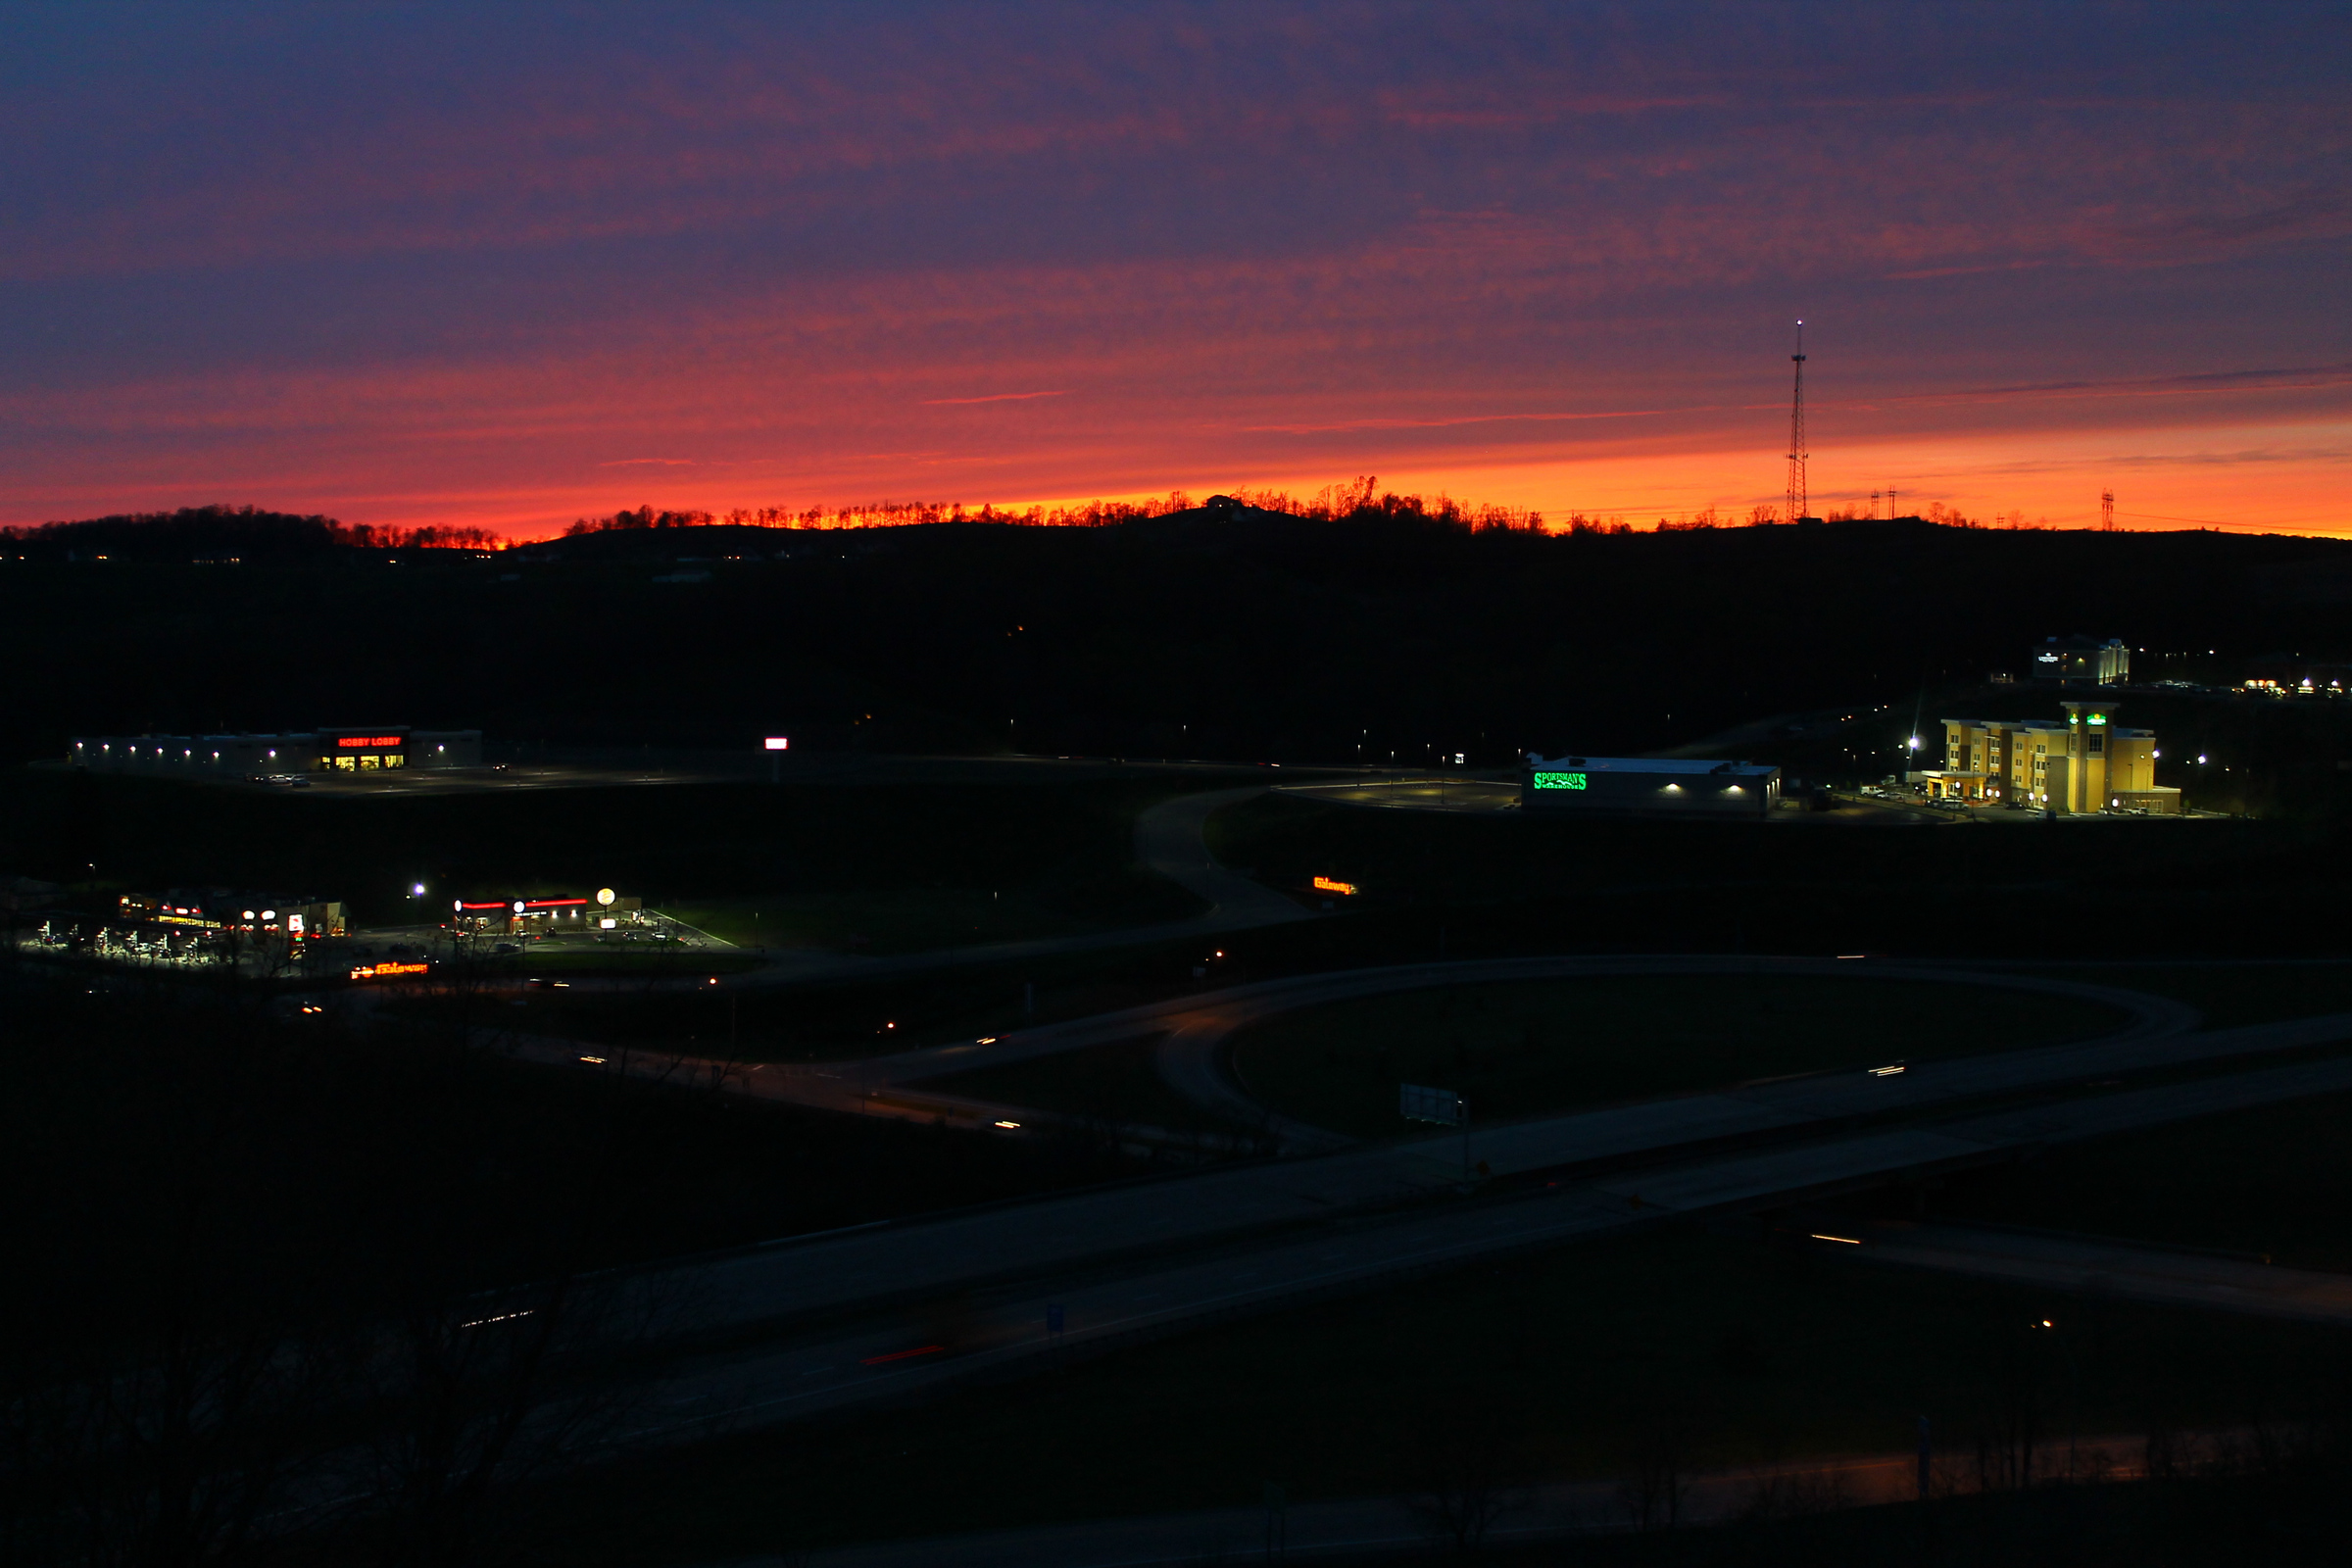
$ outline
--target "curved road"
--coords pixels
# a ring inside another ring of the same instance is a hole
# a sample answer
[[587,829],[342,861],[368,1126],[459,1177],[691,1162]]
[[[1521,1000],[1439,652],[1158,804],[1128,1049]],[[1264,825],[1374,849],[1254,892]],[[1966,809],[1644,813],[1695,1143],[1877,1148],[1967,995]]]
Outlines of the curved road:
[[[1801,1087],[1843,1115],[1841,1132],[1779,1106],[1751,1104],[1774,1135],[1727,1142],[1721,1124],[1682,1114],[1692,1101],[1642,1103],[1580,1118],[1594,1137],[1544,1152],[1556,1180],[1483,1197],[1419,1196],[1401,1182],[1411,1151],[1380,1147],[1311,1159],[1260,1163],[770,1245],[668,1266],[652,1277],[653,1295],[683,1302],[670,1330],[716,1351],[659,1372],[638,1440],[685,1437],[908,1394],[926,1384],[984,1375],[1039,1355],[1132,1342],[1178,1326],[1511,1251],[1592,1239],[1679,1215],[1783,1207],[1883,1183],[2014,1157],[2035,1148],[2352,1089],[2352,1057],[2335,1057],[2085,1097],[2069,1093],[2094,1063],[2259,1054],[2347,1039],[2352,1015],[2115,1046],[2058,1048],[1942,1065],[1962,1070],[1932,1086],[1850,1073]],[[1936,1119],[1963,1100],[2034,1088],[2061,1098],[1954,1121]],[[945,1345],[913,1305],[942,1296],[970,1304],[971,1319]]]
[[960,965],[1011,961],[1214,935],[1317,917],[1293,900],[1220,864],[1207,850],[1203,837],[1206,818],[1215,810],[1266,792],[1265,785],[1181,795],[1139,813],[1133,835],[1138,861],[1207,902],[1211,907],[1189,919],[1059,937],[961,947],[883,957],[864,957],[829,953],[772,954],[763,967],[727,981],[733,987],[789,986],[819,980],[873,980]]
[[[1234,991],[1177,1019],[1157,1050],[1156,1063],[1164,1080],[1200,1105],[1239,1123],[1268,1127],[1291,1149],[1337,1148],[1351,1141],[1326,1130],[1279,1116],[1260,1103],[1233,1075],[1223,1045],[1235,1030],[1279,1012],[1345,1000],[1455,985],[1590,977],[1762,975],[1920,980],[2026,991],[2088,1001],[2119,1008],[2132,1021],[2109,1041],[2130,1041],[2181,1032],[2199,1021],[2195,1010],[2172,999],[2112,987],[2054,979],[1834,959],[1686,956],[1531,957],[1408,965],[1309,977]],[[1889,1044],[1888,1056],[1901,1055],[1899,1044]]]
[[[1634,956],[1544,956],[1423,963],[1288,977],[1162,1002],[967,1043],[804,1066],[766,1065],[735,1069],[690,1058],[645,1057],[646,1066],[672,1074],[727,1076],[750,1094],[838,1109],[984,1123],[1034,1116],[1027,1107],[983,1102],[921,1089],[922,1079],[1097,1047],[1165,1031],[1155,1058],[1163,1078],[1187,1097],[1239,1126],[1263,1129],[1293,1152],[1335,1149],[1352,1142],[1326,1130],[1273,1115],[1230,1078],[1219,1047],[1235,1029],[1298,1007],[1428,988],[1523,980],[1634,975],[1792,975],[1917,980],[1983,986],[2077,998],[2116,1007],[2129,1021],[2103,1043],[2124,1044],[2180,1034],[2196,1026],[2197,1012],[2176,1000],[2124,989],[2059,979],[1838,959],[1670,955]],[[576,1057],[576,1047],[547,1041],[533,1055],[559,1061]],[[1889,1038],[1888,1058],[1905,1054],[1899,1039]]]

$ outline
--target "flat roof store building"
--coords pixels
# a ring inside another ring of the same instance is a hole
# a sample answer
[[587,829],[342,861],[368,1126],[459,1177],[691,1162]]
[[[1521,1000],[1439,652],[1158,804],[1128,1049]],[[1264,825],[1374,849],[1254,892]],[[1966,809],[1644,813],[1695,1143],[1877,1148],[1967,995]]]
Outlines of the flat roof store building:
[[68,762],[98,771],[238,779],[301,772],[368,772],[407,768],[436,769],[481,766],[482,738],[479,730],[434,731],[388,725],[266,734],[225,734],[191,736],[110,736],[74,738],[69,745]]
[[1746,761],[1567,757],[1545,760],[1530,752],[1522,764],[1521,808],[1541,813],[1760,819],[1768,814],[1781,798],[1780,768]]

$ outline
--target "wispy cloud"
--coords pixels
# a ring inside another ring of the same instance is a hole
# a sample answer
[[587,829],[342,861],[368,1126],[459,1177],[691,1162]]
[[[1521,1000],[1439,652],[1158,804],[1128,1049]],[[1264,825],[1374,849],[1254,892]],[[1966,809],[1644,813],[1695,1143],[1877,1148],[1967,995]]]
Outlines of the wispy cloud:
[[1514,499],[1512,466],[1611,465],[1608,495],[1774,493],[1786,423],[1788,318],[1818,323],[1808,379],[1823,475],[1874,448],[1863,489],[1925,471],[1875,448],[1945,441],[1965,486],[1997,461],[2047,460],[2051,477],[1989,496],[2008,507],[2098,488],[2091,452],[2282,452],[2282,462],[2175,463],[2210,490],[2156,512],[2226,508],[2232,484],[2342,491],[2323,433],[2352,425],[2352,366],[2301,362],[2339,354],[2340,266],[2325,247],[2352,229],[2347,41],[2332,17],[2273,6],[2215,18],[2162,7],[2123,30],[2089,8],[1928,11],[1823,0],[1803,12],[1699,1],[1612,11],[1466,0],[1447,6],[1194,7],[1186,0],[1069,10],[1050,0],[924,9],[924,25],[847,0],[766,11],[682,5],[710,25],[664,25],[624,7],[575,8],[555,34],[524,9],[161,8],[128,35],[98,11],[59,9],[10,79],[21,130],[0,170],[0,420],[16,438],[0,481],[0,522],[96,509],[250,495],[374,521],[413,502],[441,521],[515,517],[540,493],[551,520],[646,500],[706,508],[880,495],[1084,497],[1415,471],[1482,498]]
[[922,406],[930,407],[974,405],[1003,402],[1025,401],[1065,396],[1069,395],[1069,389],[1006,393],[971,397],[923,400]]

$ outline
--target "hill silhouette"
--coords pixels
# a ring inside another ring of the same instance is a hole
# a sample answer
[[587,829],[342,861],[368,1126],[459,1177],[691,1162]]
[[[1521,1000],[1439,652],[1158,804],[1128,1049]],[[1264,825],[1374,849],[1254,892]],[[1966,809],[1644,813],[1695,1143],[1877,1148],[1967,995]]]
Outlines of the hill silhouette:
[[24,560],[74,563],[107,561],[194,564],[318,561],[352,551],[410,549],[489,549],[497,540],[487,529],[429,527],[395,529],[346,524],[320,514],[303,515],[217,504],[163,513],[133,514],[0,529],[0,554]]
[[[2115,635],[2145,651],[2138,674],[2194,677],[2197,660],[2352,656],[2352,544],[2303,537],[1989,530],[1914,521],[1551,535],[1371,506],[1340,517],[1205,507],[1085,528],[964,521],[845,531],[715,526],[592,532],[479,559],[459,549],[398,555],[335,545],[322,520],[205,511],[77,525],[87,543],[145,527],[172,545],[68,562],[65,549],[0,564],[0,617],[14,668],[0,733],[17,756],[58,755],[70,733],[297,728],[366,715],[481,729],[498,745],[740,745],[763,733],[793,733],[796,746],[1202,757],[1251,760],[1427,763],[1441,753],[1498,766],[1519,749],[1636,752],[1675,746],[1775,713],[1901,703],[1905,726],[1921,690],[2023,668],[2029,647],[2050,634]],[[190,552],[264,526],[303,547],[250,553],[235,571],[186,565]]]

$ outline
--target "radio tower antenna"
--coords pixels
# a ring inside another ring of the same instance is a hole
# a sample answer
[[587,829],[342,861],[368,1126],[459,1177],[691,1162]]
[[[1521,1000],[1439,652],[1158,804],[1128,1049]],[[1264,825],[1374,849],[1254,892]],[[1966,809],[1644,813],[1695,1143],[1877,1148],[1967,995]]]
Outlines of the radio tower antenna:
[[2101,531],[2114,531],[2115,498],[2112,490],[2108,489],[2101,492]]
[[1790,446],[1788,456],[1787,492],[1788,521],[1792,524],[1806,515],[1807,488],[1803,371],[1806,357],[1803,351],[1803,321],[1796,321],[1796,350],[1791,357],[1794,367],[1794,385],[1792,398]]

